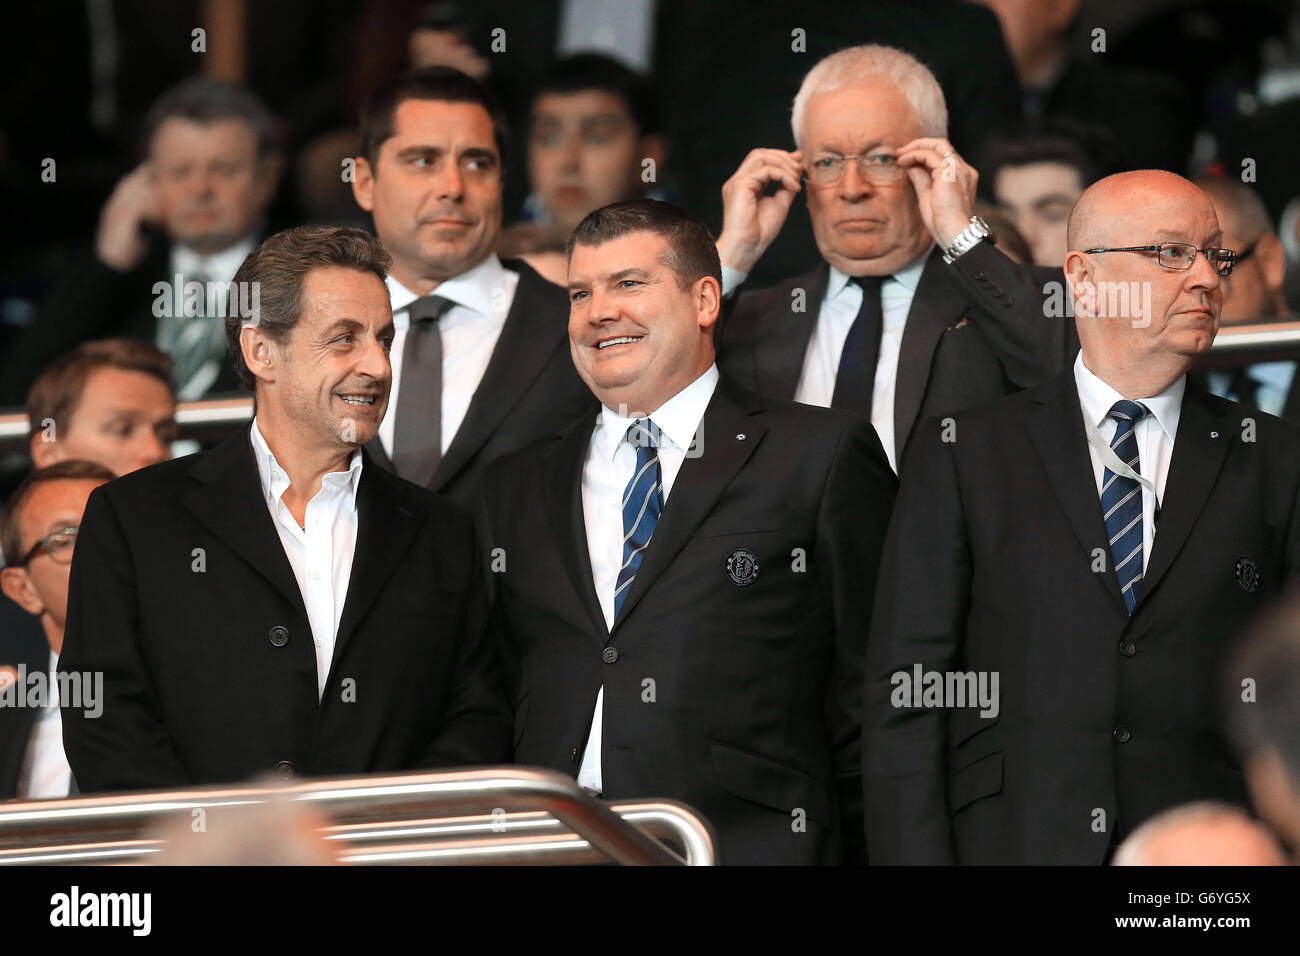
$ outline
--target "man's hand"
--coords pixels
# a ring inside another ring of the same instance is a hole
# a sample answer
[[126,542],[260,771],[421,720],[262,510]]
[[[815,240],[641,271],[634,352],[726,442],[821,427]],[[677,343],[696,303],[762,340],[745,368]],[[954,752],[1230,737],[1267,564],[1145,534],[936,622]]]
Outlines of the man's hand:
[[969,224],[973,216],[978,172],[961,158],[945,138],[919,138],[903,146],[898,155],[899,162],[907,171],[916,192],[923,221],[942,250],[946,249]]
[[129,271],[139,264],[147,250],[147,241],[142,232],[142,225],[156,221],[158,213],[156,196],[152,186],[148,164],[142,164],[118,182],[102,211],[96,238],[96,254],[104,264],[118,271]]
[[[794,197],[800,187],[802,152],[760,148],[750,151],[734,175],[723,186],[724,216],[722,232],[717,243],[721,264],[748,274],[780,231],[786,219]],[[770,183],[778,183],[778,190],[771,196],[762,195]]]

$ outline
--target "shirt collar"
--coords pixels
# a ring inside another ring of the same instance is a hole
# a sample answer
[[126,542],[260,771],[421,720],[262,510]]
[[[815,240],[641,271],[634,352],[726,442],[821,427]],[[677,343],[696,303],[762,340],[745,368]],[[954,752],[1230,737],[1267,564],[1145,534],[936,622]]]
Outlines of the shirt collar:
[[[688,450],[697,433],[701,421],[719,380],[719,368],[714,364],[699,377],[663,404],[649,416],[661,433],[661,448],[665,442],[682,451]],[[638,418],[625,415],[602,404],[598,429],[593,440],[599,454],[611,460],[625,437],[628,429]]]
[[[289,476],[280,466],[261,433],[259,424],[255,415],[250,432],[250,437],[258,470],[261,489],[268,506],[272,508],[290,486]],[[353,453],[346,471],[328,473],[322,477],[322,490],[341,491],[347,498],[354,509],[362,464],[362,455],[359,447]]]
[[209,255],[203,255],[188,247],[180,244],[173,244],[171,252],[171,263],[173,271],[181,274],[188,279],[196,275],[205,276],[208,281],[228,282],[232,280],[245,259],[256,248],[256,241],[251,237],[246,237],[228,248]]
[[[484,317],[491,315],[507,306],[508,297],[496,291],[508,289],[506,269],[494,252],[475,267],[439,284],[431,294],[445,298]],[[406,308],[420,296],[405,286],[390,274],[387,280],[392,308],[395,313]]]
[[[885,281],[892,280],[899,283],[909,292],[914,293],[918,285],[931,251],[927,251],[894,273],[885,277]],[[830,266],[826,298],[831,301],[850,284],[851,277],[834,266]]]
[[[1074,375],[1083,413],[1099,428],[1107,419],[1114,404],[1124,398],[1118,391],[1096,375],[1084,363],[1081,349],[1074,362]],[[1157,395],[1136,399],[1147,409],[1172,443],[1175,439],[1187,377],[1183,375]]]

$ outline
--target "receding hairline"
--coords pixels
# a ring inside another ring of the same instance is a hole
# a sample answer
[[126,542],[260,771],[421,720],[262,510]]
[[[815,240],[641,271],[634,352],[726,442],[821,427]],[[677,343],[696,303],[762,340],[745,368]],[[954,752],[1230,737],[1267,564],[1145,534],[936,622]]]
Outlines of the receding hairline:
[[1067,246],[1070,251],[1079,251],[1105,244],[1103,225],[1127,221],[1110,208],[1119,202],[1121,190],[1127,189],[1138,195],[1122,196],[1127,207],[1147,208],[1151,198],[1168,199],[1174,194],[1164,188],[1164,184],[1186,192],[1192,190],[1199,194],[1214,211],[1214,205],[1209,196],[1194,183],[1179,175],[1161,170],[1138,170],[1111,174],[1086,188],[1072,208],[1067,224]]

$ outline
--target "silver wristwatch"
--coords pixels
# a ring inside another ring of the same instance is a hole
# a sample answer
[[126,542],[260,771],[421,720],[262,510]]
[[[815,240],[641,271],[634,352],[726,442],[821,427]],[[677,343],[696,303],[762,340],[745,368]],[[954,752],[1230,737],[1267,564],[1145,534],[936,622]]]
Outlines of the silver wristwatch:
[[970,222],[962,232],[958,234],[943,254],[945,263],[950,264],[973,247],[983,239],[992,237],[992,232],[985,220],[977,216],[972,216]]

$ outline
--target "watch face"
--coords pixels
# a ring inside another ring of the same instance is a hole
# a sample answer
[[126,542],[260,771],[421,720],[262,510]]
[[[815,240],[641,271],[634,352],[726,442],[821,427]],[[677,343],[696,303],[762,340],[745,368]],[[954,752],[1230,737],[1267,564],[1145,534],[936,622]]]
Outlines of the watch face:
[[971,220],[971,226],[980,238],[992,237],[992,231],[987,222],[978,216],[973,216]]

